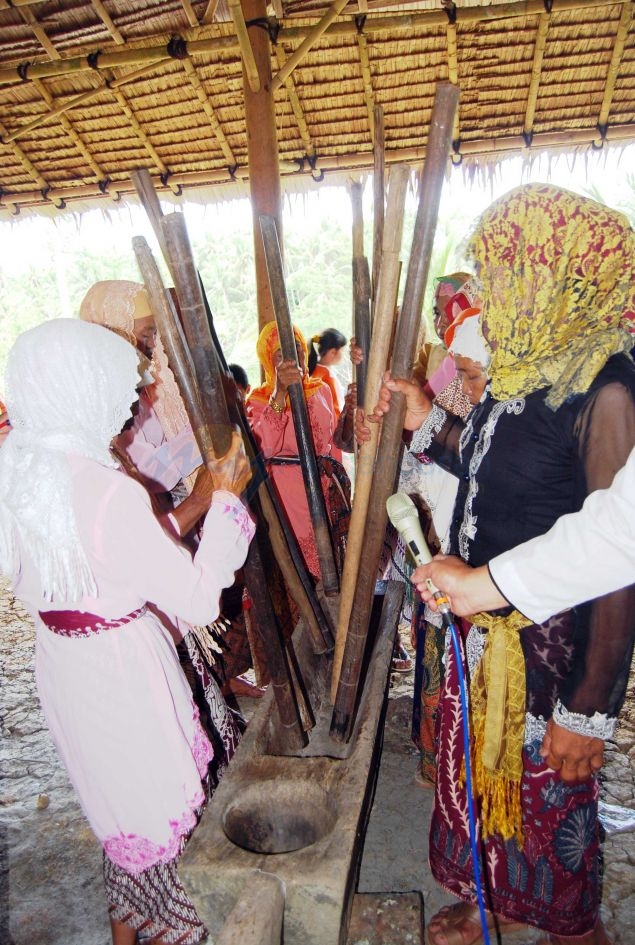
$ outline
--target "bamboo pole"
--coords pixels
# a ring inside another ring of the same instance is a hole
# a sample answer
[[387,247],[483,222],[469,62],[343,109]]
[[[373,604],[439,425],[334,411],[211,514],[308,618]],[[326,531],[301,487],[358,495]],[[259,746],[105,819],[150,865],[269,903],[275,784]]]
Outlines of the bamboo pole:
[[347,4],[349,0],[334,0],[327,11],[316,25],[311,28],[300,45],[286,61],[284,65],[272,79],[272,88],[274,92],[281,86],[296,67],[318,41],[332,23]]
[[[169,45],[163,44],[157,46],[129,48],[124,50],[99,53],[95,60],[86,56],[36,63],[26,61],[0,71],[0,84],[28,81],[32,77],[46,78],[73,72],[88,72],[144,62],[165,60],[174,56]],[[361,26],[353,16],[331,23],[322,33],[328,35],[358,35],[360,31],[365,35],[398,31],[411,32],[424,27],[447,26],[448,16],[444,9],[411,13],[407,12],[388,15],[368,15]],[[545,9],[544,0],[518,0],[508,3],[456,8],[456,24],[483,22],[542,14]],[[239,50],[238,41],[236,35],[230,34],[195,40],[187,40],[177,37],[182,44],[180,48],[189,56],[205,55],[222,50]],[[606,6],[606,0],[552,0],[551,13],[569,12]],[[280,22],[278,40],[290,43],[307,39],[316,27],[304,25],[291,27]],[[615,5],[628,6],[633,0],[615,0]],[[389,4],[386,0],[379,0],[377,5],[384,10]],[[369,9],[375,4],[370,0]],[[398,6],[401,0],[395,0]]]
[[[257,471],[259,510],[267,523],[270,542],[284,579],[307,625],[314,651],[318,654],[328,651],[333,646],[333,637],[329,620],[321,607],[294,536],[285,534],[274,494],[244,412],[236,406],[233,417],[230,409],[230,420],[239,424],[252,462]],[[137,193],[149,219],[165,260],[170,269],[171,261],[165,238],[163,223],[164,216],[150,173],[144,169],[137,169],[131,174]],[[212,342],[224,371],[226,368],[221,347],[216,334],[212,315],[200,276],[199,277]]]
[[[339,589],[339,580],[335,563],[329,522],[322,490],[306,403],[301,383],[289,385],[288,391],[310,516],[314,534],[324,592],[328,596],[335,596]],[[263,215],[260,219],[264,249],[280,344],[280,349],[284,359],[297,361],[296,345],[287,298],[281,256],[274,218]]]
[[257,65],[254,56],[250,41],[240,0],[228,0],[228,3],[237,37],[244,70],[251,91],[255,93],[260,91],[260,79]]
[[353,256],[352,261],[353,285],[353,332],[357,344],[364,352],[364,360],[358,365],[354,365],[354,374],[357,387],[357,403],[364,403],[365,382],[370,344],[370,310],[371,288],[368,261],[364,254],[363,231],[362,183],[354,182],[351,186]]
[[[188,349],[180,328],[180,322],[172,302],[163,286],[157,265],[143,237],[134,237],[133,243],[134,250],[168,356],[178,382],[201,454],[208,468],[213,471],[214,458],[222,456],[222,443],[218,437],[218,420],[221,409],[219,403],[212,403],[208,397],[206,385],[197,383],[197,358],[188,358]],[[276,616],[273,610],[264,575],[259,545],[260,537],[257,533],[250,546],[244,568],[247,583],[255,597],[259,611],[259,625],[262,632],[281,729],[275,734],[276,746],[281,752],[292,751],[304,747],[308,741],[303,725],[295,691],[292,684],[288,656],[282,643]],[[199,343],[208,359],[213,356],[210,336]],[[172,251],[173,227],[166,223],[168,250]],[[178,231],[174,243],[182,249],[182,236]],[[229,425],[227,406],[223,398],[226,421],[225,427]],[[187,316],[183,313],[186,328],[188,324]],[[202,326],[197,325],[196,339]]]
[[[331,725],[331,733],[338,741],[347,741],[352,734],[361,683],[361,673],[379,560],[387,522],[386,500],[394,489],[405,413],[405,397],[395,392],[391,400],[391,409],[382,422],[381,440],[372,481],[372,498],[364,532],[364,560],[358,574]],[[402,306],[393,350],[392,371],[396,378],[410,378],[419,333],[424,292],[429,268],[441,194],[451,143],[452,129],[458,101],[458,88],[448,83],[442,83],[437,86],[429,136],[428,154],[423,171],[416,219]]]
[[[275,318],[267,271],[259,219],[262,213],[274,217],[282,246],[282,205],[275,107],[271,79],[271,60],[270,41],[266,31],[252,28],[250,39],[260,77],[261,86],[259,92],[252,92],[244,74],[243,78],[248,161],[253,233],[253,238],[259,330]],[[246,22],[261,20],[266,17],[266,0],[241,0]]]
[[[381,276],[378,291],[376,312],[366,374],[366,396],[362,402],[365,412],[371,412],[377,401],[383,375],[386,369],[393,326],[400,270],[400,256],[403,228],[404,208],[409,172],[405,165],[399,165],[392,169],[390,176],[382,258]],[[364,544],[364,530],[370,496],[379,432],[378,424],[371,424],[370,429],[371,437],[369,441],[361,443],[357,454],[355,488],[343,573],[337,624],[330,699],[335,702],[360,563]]]
[[382,106],[376,106],[374,112],[373,161],[373,240],[372,273],[373,301],[370,317],[374,318],[378,290],[382,251],[385,208],[385,134],[384,115]]
[[225,455],[231,444],[232,428],[229,421],[222,377],[217,354],[212,345],[206,308],[201,289],[199,276],[195,266],[186,228],[184,214],[172,213],[163,217],[162,221],[170,271],[173,276],[186,336],[194,363],[203,401],[208,401],[212,419],[212,436],[216,447],[215,452],[217,456]]

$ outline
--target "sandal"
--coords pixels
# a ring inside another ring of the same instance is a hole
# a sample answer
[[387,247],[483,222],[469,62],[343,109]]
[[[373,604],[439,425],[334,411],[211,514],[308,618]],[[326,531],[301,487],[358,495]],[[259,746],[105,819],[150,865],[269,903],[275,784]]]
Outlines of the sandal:
[[[424,937],[425,945],[481,945],[483,938],[482,928],[478,906],[470,903],[460,902],[443,908],[433,917],[425,929]],[[526,929],[525,924],[496,917],[491,912],[486,912],[488,930],[493,931],[498,927],[509,932]]]

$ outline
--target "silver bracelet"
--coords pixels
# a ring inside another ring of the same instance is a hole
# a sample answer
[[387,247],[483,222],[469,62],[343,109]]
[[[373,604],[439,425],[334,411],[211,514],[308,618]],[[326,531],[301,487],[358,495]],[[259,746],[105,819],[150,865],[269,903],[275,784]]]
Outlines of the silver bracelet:
[[585,736],[607,740],[613,737],[617,723],[617,718],[612,718],[603,713],[596,712],[591,717],[581,714],[570,712],[558,699],[553,711],[553,720],[562,727],[571,732]]

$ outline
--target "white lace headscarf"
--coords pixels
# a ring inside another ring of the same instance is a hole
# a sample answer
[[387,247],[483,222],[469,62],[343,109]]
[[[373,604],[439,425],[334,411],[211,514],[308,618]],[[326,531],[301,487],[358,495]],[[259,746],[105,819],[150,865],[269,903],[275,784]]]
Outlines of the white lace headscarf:
[[44,600],[71,603],[95,592],[95,583],[79,537],[72,504],[71,471],[67,453],[80,454],[105,466],[118,467],[109,450],[110,442],[131,415],[131,404],[137,399],[138,361],[135,349],[121,338],[102,327],[66,317],[46,322],[18,337],[9,354],[6,372],[6,402],[12,428],[0,452],[0,570],[14,579],[20,571],[20,547],[26,548],[38,568]]

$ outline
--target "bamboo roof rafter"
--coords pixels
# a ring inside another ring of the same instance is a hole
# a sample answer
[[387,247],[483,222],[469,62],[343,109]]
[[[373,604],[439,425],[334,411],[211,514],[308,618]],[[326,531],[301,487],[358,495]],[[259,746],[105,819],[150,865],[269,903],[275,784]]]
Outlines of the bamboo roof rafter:
[[[310,165],[315,166],[316,153],[304,114],[300,100],[295,87],[293,76],[289,75],[285,81],[284,85],[298,128],[303,145],[305,155],[308,160]],[[280,70],[284,67],[286,60],[284,50],[279,42],[274,48],[277,63]]]
[[[376,105],[385,109],[386,163],[422,161],[425,151],[435,83],[449,79],[460,87],[460,107],[453,130],[453,162],[490,163],[501,156],[559,148],[596,148],[635,141],[635,31],[632,0],[477,0],[440,0],[433,10],[429,0],[274,0],[264,18],[246,23],[238,0],[107,0],[75,0],[69,5],[47,0],[0,0],[0,207],[7,212],[88,200],[119,199],[133,193],[129,173],[145,161],[161,187],[178,194],[182,188],[239,183],[248,177],[243,81],[256,27],[269,33],[280,169],[283,177],[319,181],[323,175],[372,171]],[[242,21],[248,38],[240,40],[235,24]]]
[[105,26],[113,40],[118,45],[123,45],[125,41],[124,37],[116,26],[113,21],[101,0],[91,0],[91,4],[98,16]]
[[[364,97],[368,116],[368,120],[370,129],[371,141],[374,142],[374,118],[375,98],[373,89],[367,39],[360,28],[357,37],[357,43],[359,52],[361,73],[364,91]],[[360,18],[360,26],[363,26],[363,14]]]
[[237,163],[234,155],[208,96],[190,59],[187,58],[182,61],[183,68],[202,105],[211,127],[229,167],[235,167]]
[[608,124],[610,109],[619,70],[628,36],[629,30],[633,22],[633,3],[627,3],[623,5],[610,64],[608,70],[605,90],[598,118],[598,129],[603,138]]
[[529,147],[532,138],[535,113],[542,72],[543,61],[550,21],[550,13],[544,12],[538,19],[538,28],[534,48],[530,87],[528,92],[523,131],[525,142]]

